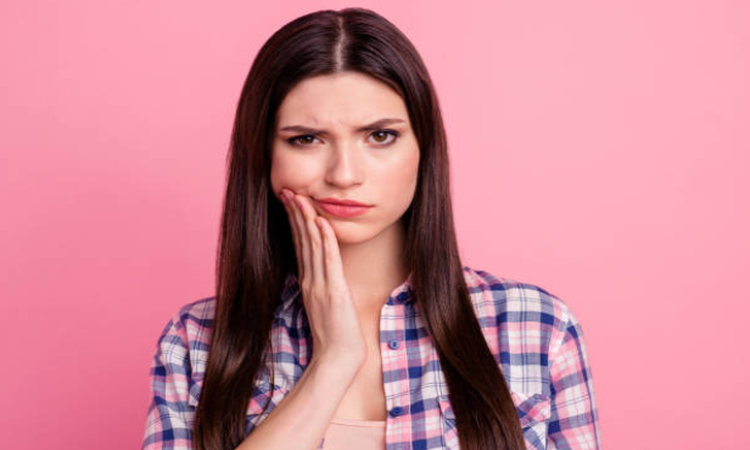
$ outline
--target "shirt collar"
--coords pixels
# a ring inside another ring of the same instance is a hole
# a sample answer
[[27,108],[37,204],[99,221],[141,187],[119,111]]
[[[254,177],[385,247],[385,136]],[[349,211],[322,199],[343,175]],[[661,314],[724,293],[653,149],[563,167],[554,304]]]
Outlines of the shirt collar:
[[[277,314],[279,316],[284,314],[293,304],[298,303],[300,288],[296,275],[290,272],[286,276],[284,283],[284,287],[282,291],[281,300]],[[410,272],[406,280],[394,289],[387,300],[386,304],[391,305],[406,304],[411,302],[413,297],[412,272]]]

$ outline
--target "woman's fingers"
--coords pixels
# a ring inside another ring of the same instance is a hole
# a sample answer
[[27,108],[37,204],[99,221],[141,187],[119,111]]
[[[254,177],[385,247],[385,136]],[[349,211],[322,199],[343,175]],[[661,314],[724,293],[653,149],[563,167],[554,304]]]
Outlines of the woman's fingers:
[[293,237],[296,259],[298,267],[298,273],[301,278],[304,269],[302,268],[303,262],[301,250],[301,237],[299,233],[297,222],[294,216],[292,198],[293,194],[285,189],[280,193],[283,200],[284,207],[287,213],[290,226]]
[[317,219],[323,237],[324,257],[324,268],[326,276],[326,283],[336,290],[341,289],[346,289],[346,284],[344,281],[344,275],[342,261],[340,255],[338,242],[334,231],[329,221],[320,215]]
[[318,215],[313,206],[308,198],[302,195],[295,195],[295,199],[297,200],[304,219],[304,223],[307,231],[307,242],[309,250],[310,260],[309,268],[311,272],[311,277],[310,281],[315,285],[323,287],[325,280],[323,257],[322,239],[319,228],[315,222],[315,219]]
[[319,215],[312,204],[310,199],[303,195],[294,193],[285,188],[283,194],[288,200],[285,204],[290,217],[295,240],[300,276],[310,287],[315,286],[324,287],[323,291],[340,293],[348,291],[344,276],[342,263],[335,233],[329,221]]
[[294,221],[297,231],[297,236],[298,240],[297,244],[299,252],[298,259],[298,268],[300,283],[307,283],[307,277],[311,276],[310,267],[310,260],[308,240],[308,235],[301,210],[295,200],[296,195],[293,192],[289,204],[292,212],[292,216],[290,220]]

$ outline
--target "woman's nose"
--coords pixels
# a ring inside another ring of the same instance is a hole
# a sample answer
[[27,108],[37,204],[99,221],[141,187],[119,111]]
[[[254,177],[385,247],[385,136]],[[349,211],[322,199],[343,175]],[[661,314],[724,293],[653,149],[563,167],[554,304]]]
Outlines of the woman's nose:
[[363,160],[359,151],[353,143],[336,146],[330,154],[330,160],[327,168],[326,181],[331,184],[341,187],[346,187],[362,183],[364,174]]

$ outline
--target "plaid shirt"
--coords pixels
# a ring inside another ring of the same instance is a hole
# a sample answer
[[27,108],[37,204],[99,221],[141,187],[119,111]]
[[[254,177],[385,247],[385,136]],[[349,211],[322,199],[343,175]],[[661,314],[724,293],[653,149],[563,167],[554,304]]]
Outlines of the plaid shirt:
[[[571,310],[562,300],[539,287],[505,278],[497,278],[488,272],[463,266],[463,271],[479,323],[491,351],[501,368],[516,407],[528,449],[601,449],[598,413],[595,401],[592,376],[581,327]],[[391,292],[381,311],[380,336],[383,377],[387,408],[386,450],[417,449],[458,449],[458,429],[437,353],[426,331],[424,320],[411,300],[412,286],[411,277]],[[158,341],[151,371],[151,402],[147,415],[142,450],[194,448],[191,431],[207,359],[216,298],[210,297],[184,305],[167,323]],[[300,378],[311,358],[310,329],[303,306],[296,277],[288,275],[274,321],[271,337],[274,349],[275,379],[271,382],[269,365],[263,368],[247,410],[246,435],[268,416]],[[267,414],[260,415],[264,403],[270,397]],[[326,446],[324,436],[318,448]]]

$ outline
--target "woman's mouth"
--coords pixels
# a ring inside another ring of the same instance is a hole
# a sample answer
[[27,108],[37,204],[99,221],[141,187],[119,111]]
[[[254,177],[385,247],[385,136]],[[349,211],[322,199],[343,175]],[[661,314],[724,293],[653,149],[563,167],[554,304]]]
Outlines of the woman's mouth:
[[363,204],[351,205],[353,204],[345,204],[331,200],[325,199],[316,201],[321,208],[329,214],[341,217],[351,217],[358,216],[367,212],[372,206]]

